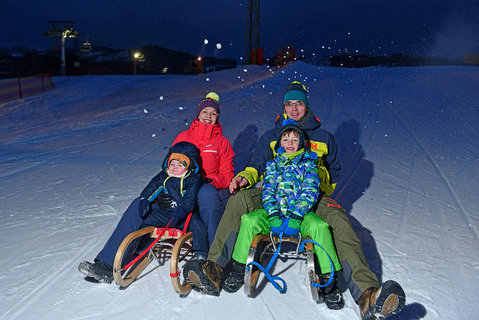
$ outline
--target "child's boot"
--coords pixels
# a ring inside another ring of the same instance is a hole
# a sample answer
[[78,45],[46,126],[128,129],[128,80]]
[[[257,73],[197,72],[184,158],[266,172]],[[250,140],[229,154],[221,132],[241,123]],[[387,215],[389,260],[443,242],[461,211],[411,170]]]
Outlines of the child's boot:
[[108,283],[112,283],[113,279],[113,268],[109,265],[102,261],[98,260],[93,263],[86,261],[81,262],[78,266],[78,270],[85,275],[98,281],[99,282]]
[[244,283],[245,273],[245,264],[240,263],[234,260],[233,259],[233,263],[232,270],[228,277],[225,279],[223,289],[228,292],[231,293],[237,292],[241,287]]
[[[338,310],[343,308],[345,303],[343,297],[341,290],[338,287],[338,282],[337,273],[335,273],[333,279],[330,284],[326,287],[324,287],[324,296],[326,305],[329,309]],[[323,280],[322,283],[325,284],[330,280],[330,274],[324,274],[320,276]]]

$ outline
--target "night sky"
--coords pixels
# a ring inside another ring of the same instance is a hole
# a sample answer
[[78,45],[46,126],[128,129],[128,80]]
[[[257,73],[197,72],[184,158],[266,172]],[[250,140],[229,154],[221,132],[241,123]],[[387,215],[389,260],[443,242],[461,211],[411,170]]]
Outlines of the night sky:
[[[273,56],[275,51],[286,45],[293,45],[298,54],[322,56],[345,53],[356,54],[387,55],[397,53],[452,58],[462,58],[464,54],[479,54],[479,1],[467,0],[450,1],[414,0],[303,0],[261,0],[261,25],[260,42],[265,57]],[[41,35],[51,28],[50,20],[76,20],[74,27],[80,34],[79,41],[83,42],[88,35],[92,44],[120,49],[134,49],[149,44],[187,52],[194,55],[199,54],[239,60],[245,55],[247,1],[213,0],[206,1],[114,0],[56,0],[1,0],[0,5],[0,48],[9,48],[16,45],[39,50],[51,48],[55,38]],[[67,40],[67,48],[74,42]],[[219,42],[221,49],[215,48]],[[204,44],[206,38],[209,44]]]

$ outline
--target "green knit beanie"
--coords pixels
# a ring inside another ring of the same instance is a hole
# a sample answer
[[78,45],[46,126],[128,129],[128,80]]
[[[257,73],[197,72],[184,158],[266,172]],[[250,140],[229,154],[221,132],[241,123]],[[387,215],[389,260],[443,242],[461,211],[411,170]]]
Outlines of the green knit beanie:
[[283,98],[283,102],[286,102],[292,100],[298,100],[303,102],[309,109],[309,102],[306,89],[304,85],[297,81],[295,81],[286,87],[286,91]]

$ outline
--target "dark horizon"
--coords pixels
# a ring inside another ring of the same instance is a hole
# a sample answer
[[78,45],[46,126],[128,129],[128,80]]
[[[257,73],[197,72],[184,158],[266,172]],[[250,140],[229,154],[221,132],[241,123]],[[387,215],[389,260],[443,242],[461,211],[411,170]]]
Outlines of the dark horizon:
[[[479,54],[479,7],[475,1],[469,0],[436,2],[429,0],[418,2],[408,0],[397,3],[378,3],[372,0],[356,1],[329,1],[320,3],[313,0],[292,3],[284,0],[273,1],[262,1],[260,7],[260,45],[264,50],[264,57],[270,57],[283,46],[292,45],[299,56],[325,56],[345,54],[379,56],[397,54],[451,58],[462,58],[465,54]],[[0,49],[20,46],[38,50],[46,50],[59,43],[59,38],[47,37],[42,34],[51,28],[50,20],[68,20],[75,21],[74,29],[80,33],[77,41],[82,42],[88,38],[92,45],[128,50],[150,44],[191,54],[243,60],[245,55],[247,0],[232,3],[215,0],[200,4],[193,1],[184,1],[177,3],[161,3],[147,0],[135,3],[135,7],[128,1],[121,0],[112,2],[103,0],[78,2],[67,0],[62,2],[50,0],[32,4],[29,0],[4,0],[0,6]],[[74,42],[67,38],[67,47],[71,47]]]

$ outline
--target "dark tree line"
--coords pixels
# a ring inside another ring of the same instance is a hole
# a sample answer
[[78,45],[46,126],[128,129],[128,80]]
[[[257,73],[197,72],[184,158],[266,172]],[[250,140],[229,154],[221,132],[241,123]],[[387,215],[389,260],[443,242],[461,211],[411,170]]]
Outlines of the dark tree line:
[[[236,61],[232,59],[219,59],[212,57],[204,57],[201,66],[201,71],[195,63],[196,57],[187,53],[168,49],[152,45],[146,45],[139,49],[143,55],[142,59],[137,61],[136,74],[188,74],[205,72],[215,67],[216,70],[236,67]],[[102,47],[93,47],[90,52],[82,53],[77,49],[66,49],[66,75],[107,74],[132,74],[134,66],[133,52],[116,50]],[[40,52],[25,48],[12,48],[10,49],[0,49],[0,78],[24,77],[44,73],[55,75],[60,75],[60,49]]]

